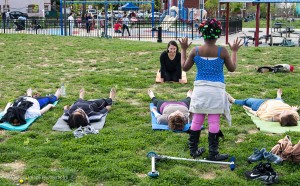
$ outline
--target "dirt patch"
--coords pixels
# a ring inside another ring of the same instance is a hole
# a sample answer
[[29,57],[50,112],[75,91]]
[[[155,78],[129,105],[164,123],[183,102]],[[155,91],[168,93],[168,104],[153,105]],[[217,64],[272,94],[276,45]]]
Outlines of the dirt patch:
[[135,54],[142,55],[150,54],[150,52],[138,52]]
[[9,179],[15,182],[19,182],[20,178],[21,180],[22,173],[25,167],[25,163],[20,161],[14,161],[16,162],[8,163],[1,164],[1,167],[3,167],[0,172],[0,177],[2,178]]
[[139,178],[143,178],[147,177],[147,174],[136,174]]
[[71,59],[73,60],[69,59],[65,59],[66,62],[75,63],[76,65],[76,63],[81,64],[85,61],[82,59],[77,60]]
[[258,130],[256,129],[252,129],[254,130],[249,130],[248,133],[250,134],[254,134],[258,132]]
[[208,172],[210,173],[205,173],[198,176],[204,179],[211,180],[216,178],[216,174],[212,172]]

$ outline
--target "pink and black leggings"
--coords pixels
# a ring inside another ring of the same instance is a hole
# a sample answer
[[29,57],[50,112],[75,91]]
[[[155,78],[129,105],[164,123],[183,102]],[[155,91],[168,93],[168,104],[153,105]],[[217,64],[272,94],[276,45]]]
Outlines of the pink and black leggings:
[[[208,114],[208,123],[209,129],[208,129],[210,133],[218,133],[220,130],[220,114]],[[205,115],[207,114],[202,114],[194,113],[193,116],[193,118],[191,126],[191,130],[196,131],[202,130],[201,129],[205,119]]]

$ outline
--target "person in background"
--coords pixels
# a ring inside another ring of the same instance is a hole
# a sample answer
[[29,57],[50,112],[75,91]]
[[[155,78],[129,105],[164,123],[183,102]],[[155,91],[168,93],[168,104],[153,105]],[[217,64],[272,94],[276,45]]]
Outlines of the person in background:
[[121,32],[122,26],[119,21],[117,21],[114,26],[114,32],[117,33],[123,33]]
[[128,36],[130,36],[129,27],[128,28],[129,23],[129,19],[128,19],[126,14],[125,14],[122,19],[122,36],[124,36],[124,30],[126,29],[128,33]]
[[74,20],[73,13],[71,12],[68,18],[69,30],[69,35],[72,35],[73,31],[74,24]]

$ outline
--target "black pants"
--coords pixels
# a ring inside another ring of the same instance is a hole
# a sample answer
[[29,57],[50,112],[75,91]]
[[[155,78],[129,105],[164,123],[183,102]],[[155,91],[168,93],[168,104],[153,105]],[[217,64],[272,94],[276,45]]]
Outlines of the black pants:
[[126,29],[128,33],[129,37],[130,35],[130,34],[128,26],[125,24],[123,24],[122,27],[122,36],[124,36],[124,30]]
[[[153,96],[152,101],[154,105],[155,106],[157,107],[157,111],[160,112],[160,108],[163,103],[168,102],[174,102],[172,101],[170,101],[160,100],[155,97],[154,98]],[[184,102],[187,106],[189,109],[191,98],[189,97],[186,98],[179,101],[174,101],[175,102]]]
[[180,75],[175,71],[176,72],[171,72],[167,71],[165,72],[164,73],[164,81],[170,81],[179,82],[179,79],[181,79]]

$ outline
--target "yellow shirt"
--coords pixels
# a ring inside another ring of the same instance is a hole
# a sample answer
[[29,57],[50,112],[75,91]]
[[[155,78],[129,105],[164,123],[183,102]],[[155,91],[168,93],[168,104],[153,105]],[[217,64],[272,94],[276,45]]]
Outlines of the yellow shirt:
[[280,114],[283,110],[291,110],[294,116],[298,121],[299,119],[299,115],[297,112],[297,111],[292,110],[292,107],[285,103],[280,100],[277,100],[271,99],[266,101],[259,107],[259,108],[256,113],[258,117],[262,120],[269,121],[273,121],[273,117]]

